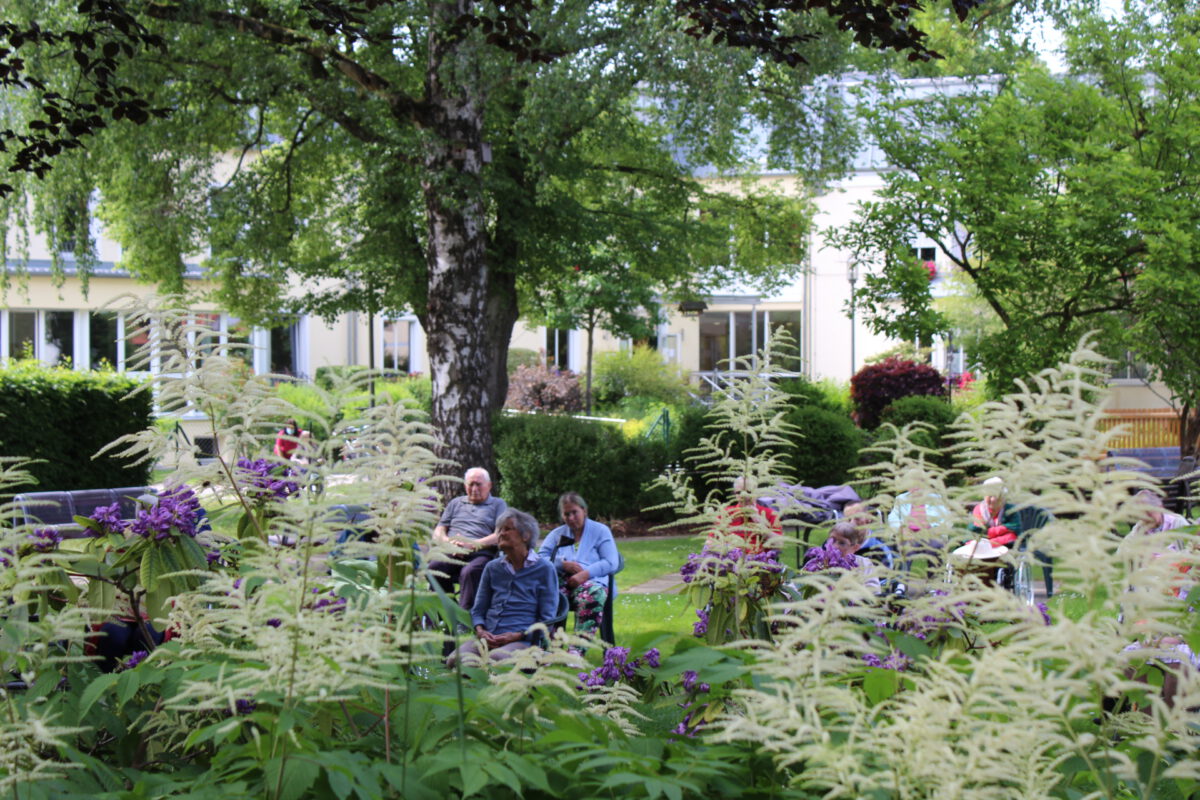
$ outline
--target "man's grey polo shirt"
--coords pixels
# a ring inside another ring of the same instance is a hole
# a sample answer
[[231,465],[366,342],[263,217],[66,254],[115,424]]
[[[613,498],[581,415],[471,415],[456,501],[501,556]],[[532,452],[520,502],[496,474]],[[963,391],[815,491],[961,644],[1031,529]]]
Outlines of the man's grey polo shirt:
[[451,536],[472,540],[478,540],[493,533],[496,520],[507,508],[506,502],[492,494],[486,500],[478,504],[470,503],[466,496],[455,497],[447,505],[438,524],[445,526]]

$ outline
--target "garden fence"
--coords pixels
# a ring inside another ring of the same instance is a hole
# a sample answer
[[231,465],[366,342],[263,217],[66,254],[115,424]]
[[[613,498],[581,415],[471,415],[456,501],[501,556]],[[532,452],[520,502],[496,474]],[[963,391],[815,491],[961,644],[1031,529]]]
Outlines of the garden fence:
[[1179,442],[1179,417],[1177,412],[1170,408],[1154,408],[1152,409],[1120,409],[1107,412],[1107,418],[1101,422],[1101,429],[1107,430],[1119,425],[1126,426],[1126,433],[1116,438],[1110,446],[1114,448],[1160,447],[1178,446]]

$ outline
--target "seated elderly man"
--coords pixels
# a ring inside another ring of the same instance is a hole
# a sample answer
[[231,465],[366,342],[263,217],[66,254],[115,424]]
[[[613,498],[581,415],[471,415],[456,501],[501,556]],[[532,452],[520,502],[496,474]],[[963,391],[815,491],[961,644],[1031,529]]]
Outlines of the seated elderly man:
[[454,560],[434,562],[430,565],[444,591],[452,595],[456,581],[460,585],[459,603],[463,608],[471,609],[474,603],[477,587],[484,567],[495,557],[498,538],[496,531],[497,520],[508,507],[503,500],[491,494],[492,483],[488,472],[482,468],[476,467],[467,470],[464,476],[466,495],[454,498],[449,502],[433,532],[434,542],[452,542],[460,552]]
[[452,667],[457,659],[481,654],[481,643],[487,646],[490,659],[496,661],[509,657],[516,651],[531,646],[529,628],[538,622],[543,622],[553,618],[558,607],[559,589],[557,573],[552,560],[540,557],[536,551],[538,524],[529,514],[508,508],[497,521],[498,545],[503,555],[485,566],[471,615],[477,641],[469,641],[458,648],[447,660],[447,665]]

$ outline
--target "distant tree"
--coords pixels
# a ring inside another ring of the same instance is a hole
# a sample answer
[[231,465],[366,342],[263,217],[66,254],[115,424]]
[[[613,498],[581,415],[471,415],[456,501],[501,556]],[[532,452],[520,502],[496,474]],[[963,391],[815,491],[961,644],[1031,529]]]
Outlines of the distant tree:
[[1173,3],[1132,3],[1119,21],[1081,12],[1066,41],[1070,75],[1055,77],[1038,68],[1028,68],[981,92],[882,102],[869,113],[869,126],[897,171],[885,174],[886,188],[833,238],[875,268],[858,296],[877,330],[910,332],[913,319],[932,333],[948,327],[927,289],[919,292],[908,278],[907,244],[919,233],[939,242],[946,259],[965,275],[1003,327],[980,334],[976,356],[988,373],[991,391],[1007,392],[1013,380],[1060,361],[1087,330],[1100,330],[1103,344],[1116,355],[1128,349],[1149,360],[1185,414],[1180,443],[1185,453],[1195,451],[1200,433],[1200,371],[1191,356],[1200,346],[1195,318],[1200,311],[1200,172],[1193,155],[1200,105],[1200,14]]

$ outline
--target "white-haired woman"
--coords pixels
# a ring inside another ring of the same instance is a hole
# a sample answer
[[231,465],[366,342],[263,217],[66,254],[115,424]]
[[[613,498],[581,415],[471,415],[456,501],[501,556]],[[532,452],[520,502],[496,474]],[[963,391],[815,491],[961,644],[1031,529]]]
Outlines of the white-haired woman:
[[485,566],[471,611],[476,641],[466,642],[447,661],[451,666],[457,658],[471,654],[478,656],[481,651],[480,643],[487,646],[491,660],[501,660],[531,645],[529,630],[534,624],[552,619],[557,611],[559,590],[556,571],[549,560],[541,558],[534,549],[537,545],[538,525],[532,515],[510,508],[497,517],[496,532],[501,555]]

